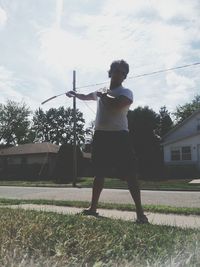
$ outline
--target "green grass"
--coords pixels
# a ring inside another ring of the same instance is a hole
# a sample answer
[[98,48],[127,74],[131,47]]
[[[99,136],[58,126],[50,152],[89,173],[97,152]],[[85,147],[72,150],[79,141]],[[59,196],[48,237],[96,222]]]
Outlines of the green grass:
[[27,181],[23,180],[15,181],[9,181],[3,180],[5,181],[0,181],[0,186],[14,186],[35,187],[66,187],[72,187],[72,183],[64,184],[60,184],[56,183],[53,181]]
[[[189,184],[189,182],[193,179],[181,179],[177,180],[173,180],[153,181],[145,181],[141,180],[140,183],[141,189],[146,190],[177,190],[200,191],[200,184]],[[59,184],[54,182],[55,181],[0,181],[0,186],[19,186],[50,187],[72,187],[72,183]],[[127,189],[127,185],[126,182],[113,178],[106,178],[104,187],[106,188],[121,189]],[[89,177],[85,177],[83,178],[79,178],[77,182],[77,185],[84,188],[91,188],[93,183],[93,178]]]
[[[32,199],[27,200],[15,199],[10,199],[0,198],[0,206],[10,205],[29,204],[47,205],[66,206],[71,207],[86,208],[88,207],[90,203],[86,201],[66,201],[58,200]],[[147,212],[151,212],[169,214],[192,215],[200,215],[200,208],[187,208],[173,207],[161,205],[143,205],[145,211]],[[104,203],[100,202],[98,206],[99,208],[106,209],[114,209],[126,211],[135,211],[135,206],[130,204],[124,204],[108,203]]]
[[191,190],[200,191],[200,184],[189,184],[189,182],[193,179],[181,179],[177,180],[173,180],[157,181],[142,181],[140,182],[141,188],[146,189],[163,190],[184,190],[189,191]]
[[[153,181],[146,181],[140,180],[140,186],[142,190],[184,190],[189,191],[191,190],[200,191],[200,184],[189,184],[189,182],[193,179],[180,179],[178,180],[173,180]],[[125,181],[122,181],[118,179],[110,178],[106,178],[105,181],[104,187],[106,188],[121,189],[127,189],[127,185]],[[83,187],[92,187],[93,179],[94,178],[83,178],[79,184]]]
[[64,215],[52,213],[20,210],[14,210],[6,208],[0,208],[0,266],[20,266],[27,267],[44,266],[48,267],[59,266],[79,266],[88,267],[93,266],[97,267],[126,266],[132,267],[159,266],[173,266],[195,267],[200,266],[200,234],[199,230],[184,229],[166,226],[144,225],[138,225],[120,220],[87,218],[79,215]]

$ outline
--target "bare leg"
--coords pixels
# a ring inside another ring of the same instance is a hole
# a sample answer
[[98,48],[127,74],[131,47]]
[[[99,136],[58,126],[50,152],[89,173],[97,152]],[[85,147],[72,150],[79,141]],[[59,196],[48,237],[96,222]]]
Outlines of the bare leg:
[[137,218],[139,219],[143,217],[144,215],[144,214],[141,202],[141,197],[139,185],[137,178],[132,178],[134,177],[126,179],[130,193],[135,203],[136,209]]
[[93,183],[92,198],[91,205],[89,209],[92,211],[96,211],[98,203],[99,198],[104,185],[104,177],[95,177]]

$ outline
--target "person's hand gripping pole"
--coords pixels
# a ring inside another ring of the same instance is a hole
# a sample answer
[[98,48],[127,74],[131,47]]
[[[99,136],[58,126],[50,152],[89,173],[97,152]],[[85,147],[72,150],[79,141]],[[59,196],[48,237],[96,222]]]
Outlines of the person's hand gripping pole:
[[71,97],[69,98],[73,97],[76,97],[76,92],[71,90],[72,91],[69,91],[65,93],[67,97]]

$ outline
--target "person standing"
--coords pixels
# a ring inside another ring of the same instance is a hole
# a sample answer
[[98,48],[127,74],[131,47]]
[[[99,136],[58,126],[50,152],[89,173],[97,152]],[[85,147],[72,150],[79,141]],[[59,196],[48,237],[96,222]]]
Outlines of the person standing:
[[93,184],[91,204],[90,207],[82,212],[85,215],[89,215],[98,216],[97,210],[99,198],[104,185],[104,179],[108,174],[112,167],[117,171],[117,177],[127,182],[130,193],[135,203],[137,219],[136,223],[148,223],[148,219],[144,213],[141,202],[141,195],[136,173],[136,162],[134,153],[130,143],[127,114],[130,106],[133,102],[133,95],[131,90],[123,87],[122,83],[126,78],[129,71],[129,66],[127,62],[123,60],[116,60],[111,63],[108,75],[110,79],[110,84],[109,89],[101,91],[92,92],[88,94],[80,94],[74,91],[70,91],[65,94],[69,97],[77,96],[76,97],[81,100],[98,100],[95,124],[95,128],[92,145],[92,163],[95,175]]

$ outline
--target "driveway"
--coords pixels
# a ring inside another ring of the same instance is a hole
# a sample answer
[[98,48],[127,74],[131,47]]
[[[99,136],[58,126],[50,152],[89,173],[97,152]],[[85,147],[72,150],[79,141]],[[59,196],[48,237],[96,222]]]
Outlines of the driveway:
[[[90,201],[92,189],[90,188],[65,188],[31,187],[24,187],[4,186],[0,186],[0,198],[26,199],[38,199],[61,200]],[[200,192],[172,191],[158,191],[142,190],[141,193],[142,199],[142,203],[144,204],[165,205],[177,207],[196,207],[200,208]],[[132,203],[132,199],[128,190],[114,189],[104,189],[100,198],[100,202],[115,203]]]

